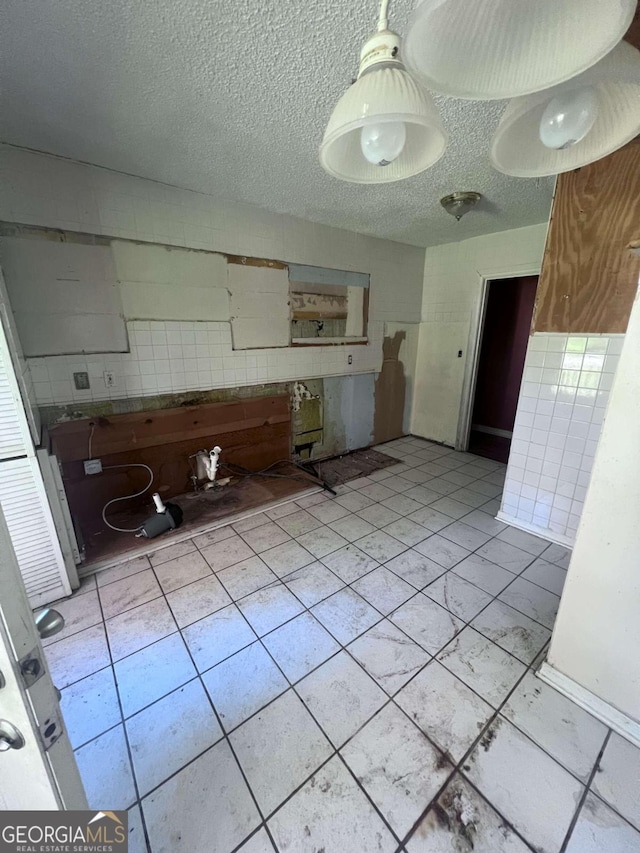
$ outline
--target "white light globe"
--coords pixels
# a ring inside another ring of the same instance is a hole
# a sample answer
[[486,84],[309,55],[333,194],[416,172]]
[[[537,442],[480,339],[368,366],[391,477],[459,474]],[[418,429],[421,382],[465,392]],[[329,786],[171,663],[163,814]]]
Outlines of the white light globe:
[[362,152],[367,161],[373,165],[384,167],[393,162],[403,151],[406,141],[406,127],[404,122],[378,122],[380,123],[365,124],[361,130],[360,140]]
[[595,123],[598,113],[598,100],[594,88],[588,86],[583,88],[560,92],[550,100],[543,113],[540,123],[539,133],[541,142],[548,148],[558,150],[563,150],[572,146],[584,139]]

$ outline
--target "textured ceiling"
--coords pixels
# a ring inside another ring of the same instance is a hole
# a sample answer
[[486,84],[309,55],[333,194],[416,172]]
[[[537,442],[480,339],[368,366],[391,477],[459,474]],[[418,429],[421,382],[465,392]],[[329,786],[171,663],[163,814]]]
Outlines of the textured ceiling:
[[[488,163],[488,147],[504,104],[436,99],[451,138],[446,155],[434,168],[414,178],[389,185],[360,186],[343,183],[323,173],[316,154],[330,110],[356,73],[359,48],[375,26],[377,0],[255,0],[138,0],[4,0],[0,36],[2,91],[0,101],[0,139],[6,141],[273,210],[340,227],[425,246],[545,221],[549,212],[553,182],[509,178],[494,171]],[[456,190],[478,190],[485,197],[478,208],[458,223],[439,206],[439,197]],[[413,0],[391,0],[391,21],[395,29],[405,31]]]

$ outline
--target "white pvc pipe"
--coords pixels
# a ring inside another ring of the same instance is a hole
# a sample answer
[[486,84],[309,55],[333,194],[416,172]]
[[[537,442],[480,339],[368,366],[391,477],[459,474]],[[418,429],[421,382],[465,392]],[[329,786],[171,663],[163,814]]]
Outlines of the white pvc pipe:
[[166,509],[164,504],[158,493],[154,493],[152,497],[156,508],[156,513],[165,513]]
[[216,475],[218,468],[218,460],[222,449],[218,446],[216,446],[209,452],[208,476],[210,481],[213,482],[215,481]]

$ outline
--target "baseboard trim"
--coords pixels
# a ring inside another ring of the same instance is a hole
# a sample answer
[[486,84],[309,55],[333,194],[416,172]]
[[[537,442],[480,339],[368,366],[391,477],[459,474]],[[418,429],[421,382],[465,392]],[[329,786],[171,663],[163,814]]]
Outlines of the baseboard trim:
[[513,435],[512,431],[476,424],[472,424],[470,430],[486,434],[493,435],[500,437],[512,439]]
[[587,689],[556,669],[545,661],[536,674],[540,679],[554,688],[616,732],[636,746],[640,748],[640,724],[597,696]]
[[574,548],[574,541],[568,537],[557,533],[547,528],[543,528],[511,516],[499,510],[496,516],[497,520],[514,527],[538,536],[556,544],[562,545],[570,550]]

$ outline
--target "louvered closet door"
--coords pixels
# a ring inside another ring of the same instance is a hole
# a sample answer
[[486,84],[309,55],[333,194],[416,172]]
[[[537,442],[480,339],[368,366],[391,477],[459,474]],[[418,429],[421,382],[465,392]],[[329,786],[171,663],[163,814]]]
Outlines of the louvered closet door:
[[61,550],[26,418],[4,331],[0,323],[0,501],[30,602],[33,607],[44,605],[72,593]]
[[44,605],[70,594],[71,590],[37,460],[33,457],[22,457],[17,459],[0,461],[0,500],[20,569],[32,607]]
[[0,322],[0,460],[34,453],[33,447],[19,389],[9,351],[4,329]]

